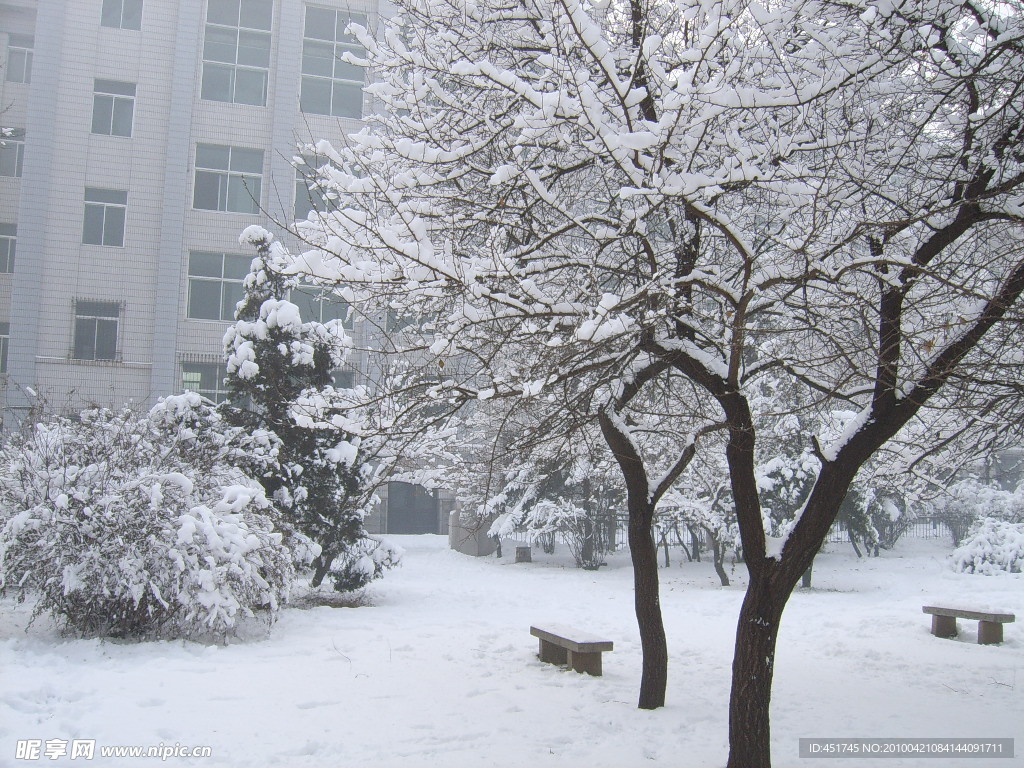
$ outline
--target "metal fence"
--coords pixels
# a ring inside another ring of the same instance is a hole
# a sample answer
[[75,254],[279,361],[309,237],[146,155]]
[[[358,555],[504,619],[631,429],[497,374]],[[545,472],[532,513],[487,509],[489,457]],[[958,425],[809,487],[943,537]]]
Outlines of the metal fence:
[[[923,516],[908,523],[900,538],[927,539],[944,539],[951,540],[951,533],[944,522]],[[670,547],[678,547],[680,539],[687,548],[691,548],[695,536],[700,547],[703,551],[710,547],[710,541],[706,532],[698,527],[690,528],[681,525],[667,532],[666,538]],[[628,547],[627,530],[627,518],[618,516],[610,528],[614,528],[613,545],[611,549],[618,550]],[[826,538],[827,543],[849,543],[849,534],[844,524],[835,523]],[[509,544],[524,546],[531,543],[529,534],[525,532],[518,532],[502,539]],[[664,543],[660,533],[655,535],[660,547]],[[559,543],[564,543],[561,535],[555,534]]]

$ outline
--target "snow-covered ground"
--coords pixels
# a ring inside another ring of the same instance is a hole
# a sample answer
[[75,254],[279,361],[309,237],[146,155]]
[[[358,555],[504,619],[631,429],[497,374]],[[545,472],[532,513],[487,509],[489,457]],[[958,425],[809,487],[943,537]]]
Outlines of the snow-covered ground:
[[[561,552],[526,565],[493,558],[476,559],[448,551],[444,538],[394,537],[406,550],[405,565],[369,588],[367,607],[292,607],[273,628],[224,647],[175,642],[136,644],[62,640],[42,619],[25,632],[27,611],[8,602],[0,605],[0,766],[161,764],[158,758],[100,759],[98,749],[114,745],[206,745],[212,757],[167,759],[165,765],[225,766],[398,767],[565,766],[621,768],[655,765],[695,768],[725,765],[727,704],[734,624],[743,592],[742,566],[734,572],[734,587],[721,588],[709,564],[677,564],[662,570],[664,611],[671,651],[669,706],[652,713],[635,709],[641,657],[632,604],[629,556],[623,552],[597,573],[575,570]],[[958,759],[817,760],[798,758],[799,737],[1014,737],[1018,755],[1024,754],[1024,578],[952,574],[944,561],[950,548],[945,540],[907,540],[879,559],[857,560],[848,546],[836,544],[815,563],[814,588],[792,597],[781,630],[773,704],[773,749],[775,766],[1004,766],[1024,764],[1024,759]],[[546,621],[575,625],[615,641],[615,651],[605,655],[603,678],[592,678],[538,662],[529,624]],[[949,601],[1016,612],[1001,646],[977,646],[975,622],[962,622],[959,640],[933,638],[921,605]],[[96,740],[95,759],[16,760],[16,742],[28,739]]]

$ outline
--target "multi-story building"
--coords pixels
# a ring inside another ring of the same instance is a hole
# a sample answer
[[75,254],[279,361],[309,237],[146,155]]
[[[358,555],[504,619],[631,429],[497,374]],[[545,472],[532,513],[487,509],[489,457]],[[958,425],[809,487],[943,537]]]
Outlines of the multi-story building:
[[[345,50],[360,53],[357,39],[345,30],[351,21],[373,28],[381,0],[5,0],[0,5],[0,127],[6,129],[0,154],[0,404],[7,427],[22,421],[33,403],[44,401],[51,410],[72,411],[86,405],[150,404],[160,396],[191,388],[216,400],[222,397],[222,340],[253,254],[239,247],[238,235],[248,225],[303,218],[318,201],[293,163],[299,144],[323,138],[337,142],[357,128],[372,105],[363,90],[365,71],[340,59]],[[444,532],[446,516],[437,495],[395,485],[376,525],[382,529]],[[337,309],[311,294],[292,298],[322,316]],[[358,358],[349,375],[358,376]]]

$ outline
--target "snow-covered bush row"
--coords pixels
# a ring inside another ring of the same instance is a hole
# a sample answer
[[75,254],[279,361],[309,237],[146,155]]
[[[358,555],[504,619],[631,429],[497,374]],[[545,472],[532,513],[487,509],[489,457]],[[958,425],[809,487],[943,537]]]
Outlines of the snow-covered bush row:
[[951,555],[953,567],[957,572],[976,573],[991,575],[1001,572],[1019,573],[1024,572],[1024,523],[1013,523],[993,518],[984,518],[974,523],[963,542]]
[[162,399],[148,414],[89,409],[76,420],[58,417],[9,442],[0,454],[0,591],[36,601],[34,615],[50,613],[62,630],[74,635],[143,638],[225,638],[243,616],[261,615],[270,621],[287,597],[295,575],[296,559],[318,554],[305,538],[277,527],[278,514],[254,477],[275,460],[277,446],[272,436],[228,427],[209,402],[192,393]]

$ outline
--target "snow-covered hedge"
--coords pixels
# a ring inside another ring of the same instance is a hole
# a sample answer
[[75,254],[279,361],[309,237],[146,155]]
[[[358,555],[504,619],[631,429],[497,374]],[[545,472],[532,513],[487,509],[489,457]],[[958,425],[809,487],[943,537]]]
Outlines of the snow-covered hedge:
[[989,575],[1000,572],[1020,573],[1024,571],[1024,523],[1013,523],[993,518],[984,518],[973,525],[962,543],[952,554],[953,568],[959,572],[978,573]]
[[373,581],[383,576],[384,571],[395,567],[400,564],[404,552],[400,547],[372,535],[367,535],[361,538],[333,561],[329,573],[335,590],[339,592],[348,592],[361,589]]
[[254,476],[278,450],[271,436],[245,433],[226,425],[207,400],[188,393],[160,401],[148,414],[90,409],[75,420],[60,418],[36,426],[31,433],[6,445],[0,455],[0,590],[36,601],[33,617],[49,612],[63,630],[73,635],[145,638],[224,638],[242,617],[259,613],[270,620],[288,596],[294,577],[297,553],[308,541],[274,527],[278,515]]

